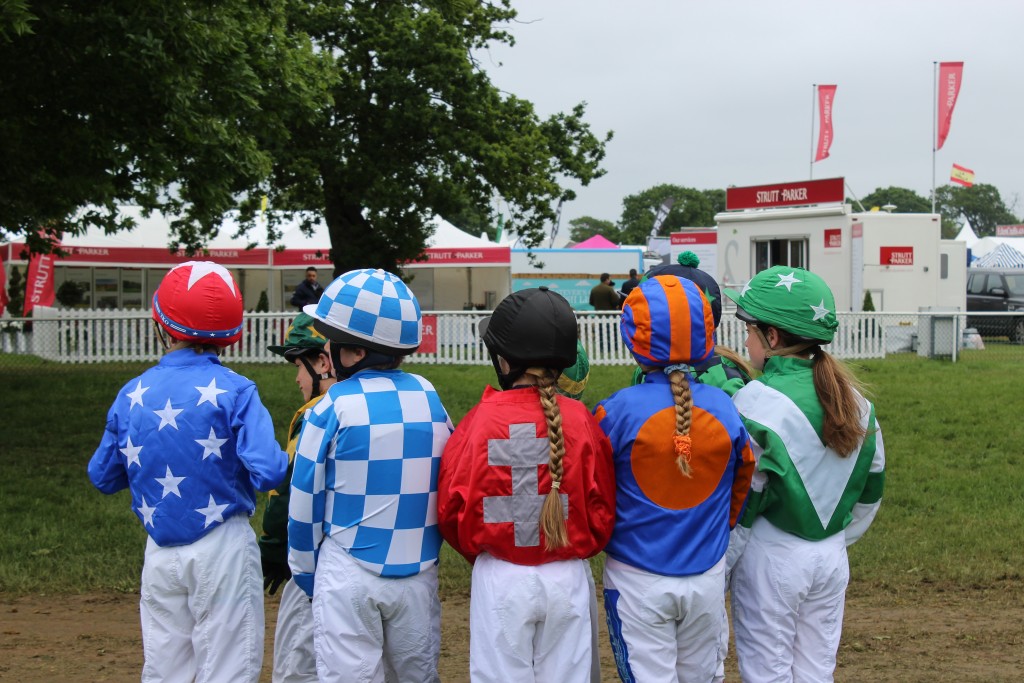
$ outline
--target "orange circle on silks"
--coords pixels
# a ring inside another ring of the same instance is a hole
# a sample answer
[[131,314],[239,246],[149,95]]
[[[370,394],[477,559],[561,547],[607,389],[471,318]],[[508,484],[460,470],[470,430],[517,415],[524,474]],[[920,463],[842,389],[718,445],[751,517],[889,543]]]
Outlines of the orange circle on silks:
[[675,408],[671,406],[652,415],[638,432],[631,454],[631,469],[640,489],[651,501],[664,508],[677,510],[693,508],[706,500],[719,485],[732,455],[732,445],[728,432],[713,415],[696,407],[692,409],[690,434],[692,441],[690,464],[691,478],[682,474],[677,465],[673,442],[675,431]]

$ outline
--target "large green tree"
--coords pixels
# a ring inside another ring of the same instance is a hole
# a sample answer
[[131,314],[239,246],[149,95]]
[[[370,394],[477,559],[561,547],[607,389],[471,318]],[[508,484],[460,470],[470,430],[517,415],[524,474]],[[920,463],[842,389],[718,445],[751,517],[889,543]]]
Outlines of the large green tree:
[[286,1],[212,0],[208,2],[166,2],[155,0],[100,0],[70,3],[54,0],[0,2],[0,152],[0,236],[25,235],[33,250],[47,250],[47,240],[35,238],[37,229],[77,232],[96,224],[111,232],[130,226],[117,212],[118,205],[135,204],[149,210],[160,209],[175,217],[169,244],[194,250],[219,229],[223,214],[237,205],[238,198],[259,185],[271,170],[271,158],[264,145],[269,138],[283,144],[290,134],[285,122],[302,121],[304,112],[317,112],[327,95],[318,82],[317,59],[306,36],[289,26]]
[[980,237],[994,235],[996,225],[1020,223],[1018,219],[1006,206],[997,188],[989,184],[980,183],[969,187],[946,185],[936,188],[936,201],[937,209],[942,215],[943,237],[954,237],[958,229],[957,223],[961,216],[967,219],[975,233]]
[[595,235],[600,234],[606,238],[614,242],[619,242],[619,231],[617,226],[611,221],[599,219],[589,216],[583,216],[569,221],[570,231],[570,239],[575,242],[581,242]]
[[896,207],[890,210],[895,213],[931,213],[930,200],[917,194],[912,190],[900,187],[891,186],[884,188],[878,188],[863,198],[859,206],[850,200],[846,200],[851,203],[859,210],[861,205],[866,211],[875,208],[880,209],[885,206]]
[[725,191],[720,189],[704,190],[663,183],[623,199],[623,211],[619,222],[622,242],[632,244],[645,244],[650,235],[659,209],[667,198],[673,198],[674,202],[668,215],[660,226],[657,234],[664,236],[685,227],[711,227],[715,225],[715,214],[725,210]]
[[[558,202],[574,199],[574,192],[562,186],[569,177],[585,185],[603,173],[599,166],[609,134],[599,139],[584,120],[584,104],[542,120],[529,102],[495,88],[475,56],[493,42],[513,42],[503,28],[517,15],[508,1],[426,0],[414,3],[361,0],[326,0],[299,5],[293,19],[296,29],[311,36],[319,52],[332,58],[331,101],[314,120],[293,127],[291,137],[270,145],[276,162],[269,190],[271,207],[285,212],[300,211],[307,229],[322,215],[329,230],[335,272],[370,266],[389,268],[421,256],[431,215],[475,217],[475,223],[497,224],[493,198],[500,197],[507,231],[517,233],[527,247],[539,246],[550,232]],[[254,216],[255,206],[246,204],[247,216]]]

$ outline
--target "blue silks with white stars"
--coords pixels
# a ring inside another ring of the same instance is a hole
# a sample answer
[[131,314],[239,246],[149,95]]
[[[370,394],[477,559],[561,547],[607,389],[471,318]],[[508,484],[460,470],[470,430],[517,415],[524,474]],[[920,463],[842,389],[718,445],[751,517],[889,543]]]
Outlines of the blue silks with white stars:
[[185,349],[167,353],[159,363],[123,386],[108,413],[105,433],[88,466],[90,480],[101,491],[109,494],[130,487],[132,508],[148,533],[160,547],[190,544],[235,514],[252,514],[255,508],[255,489],[271,490],[283,480],[289,460],[276,441],[271,417],[261,402],[254,383],[221,365],[216,355]]

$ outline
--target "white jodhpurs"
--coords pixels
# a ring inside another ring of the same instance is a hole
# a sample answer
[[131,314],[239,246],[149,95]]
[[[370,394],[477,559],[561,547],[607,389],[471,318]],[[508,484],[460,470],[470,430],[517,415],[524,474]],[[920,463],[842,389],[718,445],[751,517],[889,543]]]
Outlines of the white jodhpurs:
[[273,683],[317,683],[316,659],[314,650],[313,613],[311,601],[302,589],[290,578],[284,585],[281,596],[275,630],[272,679]]
[[605,564],[604,581],[605,607],[610,637],[620,678],[626,682],[671,681],[708,683],[714,677],[720,654],[720,633],[726,620],[725,601],[725,558],[703,574],[681,577],[657,575],[608,557]]
[[264,635],[263,588],[259,551],[255,535],[245,515],[235,515],[203,537],[186,546],[159,547],[151,538],[147,544],[141,582],[140,611],[145,659],[141,680],[145,682],[177,683],[234,681],[255,683],[259,678],[262,664]]
[[501,560],[485,553],[478,557],[473,567],[470,614],[470,672],[472,682],[517,683],[589,683],[591,679],[592,641],[588,574],[591,570],[586,560],[557,561],[535,566],[518,565]]
[[440,604],[437,591],[437,566],[405,578],[383,578],[368,571],[358,564],[338,542],[328,536],[321,546],[315,576],[313,605],[314,639],[319,679],[323,682],[412,683],[435,683],[438,679],[437,665],[440,653]]
[[758,518],[753,525],[750,539],[734,570],[732,578],[732,603],[736,650],[741,676],[745,683],[789,682],[798,683],[827,683],[832,681],[841,632],[849,570],[844,533],[839,533],[821,541],[808,541],[782,531],[763,518]]

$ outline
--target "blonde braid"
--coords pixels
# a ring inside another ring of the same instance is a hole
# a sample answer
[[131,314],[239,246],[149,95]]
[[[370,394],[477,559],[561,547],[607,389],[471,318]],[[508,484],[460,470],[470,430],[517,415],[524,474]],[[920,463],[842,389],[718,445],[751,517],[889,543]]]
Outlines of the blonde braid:
[[676,464],[682,474],[688,478],[692,478],[690,465],[691,441],[689,434],[691,424],[692,402],[692,396],[689,382],[684,372],[677,370],[668,375],[671,385],[675,405],[676,421],[676,429],[673,439],[674,450],[676,455]]
[[540,518],[541,528],[545,536],[545,547],[549,551],[568,546],[569,542],[564,509],[559,491],[563,474],[562,462],[565,452],[562,420],[554,388],[556,376],[551,370],[540,368],[530,368],[524,373],[536,377],[542,407],[545,417],[550,445],[549,470],[552,484],[543,504]]

